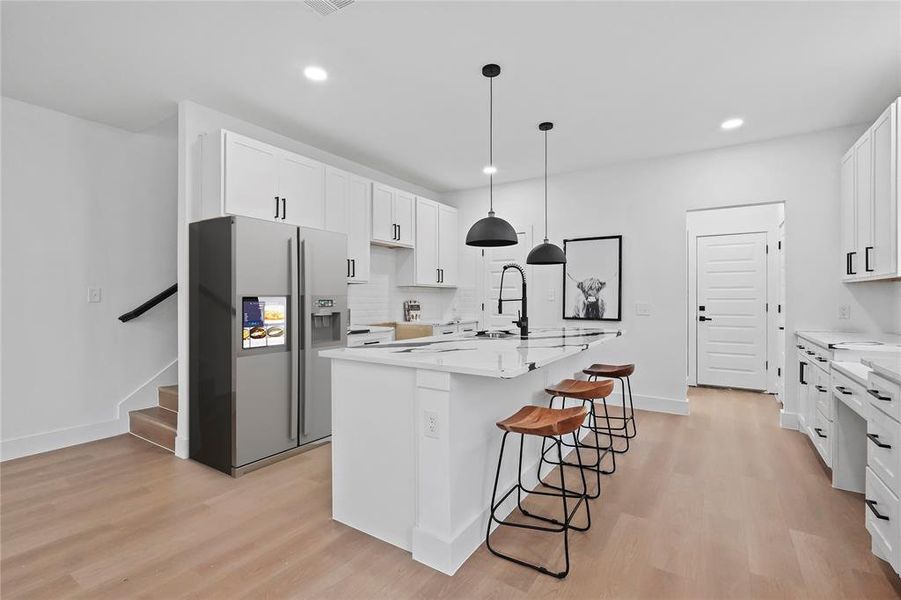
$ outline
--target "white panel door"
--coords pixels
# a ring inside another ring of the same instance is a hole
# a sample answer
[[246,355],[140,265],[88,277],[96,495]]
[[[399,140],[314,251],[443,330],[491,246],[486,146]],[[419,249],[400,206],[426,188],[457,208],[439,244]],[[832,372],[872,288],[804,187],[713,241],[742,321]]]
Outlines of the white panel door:
[[696,324],[698,341],[697,380],[699,384],[762,390],[766,389],[766,351],[767,347],[766,314],[767,282],[766,275],[766,233],[761,233],[742,234],[699,237],[697,252],[697,285],[698,307]]
[[855,197],[856,186],[855,179],[855,153],[853,147],[843,158],[841,164],[841,200],[842,258],[843,262],[842,266],[843,280],[855,279],[855,266],[857,247],[857,215]]
[[285,152],[282,156],[279,165],[279,194],[284,199],[285,205],[282,215],[285,222],[301,226],[321,229],[325,226],[324,203],[324,165],[318,162],[299,155]]
[[224,212],[232,214],[271,220],[281,220],[281,204],[279,199],[278,176],[278,150],[270,146],[228,131],[225,137]]
[[777,384],[777,396],[780,402],[785,402],[785,376],[786,372],[785,339],[785,313],[786,309],[785,298],[786,287],[785,272],[785,225],[783,220],[778,227],[778,237],[777,246],[779,270],[779,287],[777,313],[777,337],[776,341],[778,357]]
[[457,209],[441,204],[439,208],[438,223],[438,265],[441,270],[441,283],[445,285],[456,285],[458,276],[459,251],[464,242],[459,238]]
[[411,194],[398,190],[394,198],[394,203],[393,220],[397,227],[397,242],[402,245],[413,246],[415,237],[414,224],[414,216],[415,196]]
[[351,176],[348,183],[348,257],[351,261],[351,273],[350,282],[360,283],[369,281],[370,271],[371,252],[370,245],[370,195],[372,187],[370,181],[355,176]]
[[[520,302],[504,302],[503,313],[498,313],[498,301],[500,290],[500,283],[503,265],[510,263],[517,263],[527,270],[526,262],[527,254],[531,247],[530,240],[531,236],[523,231],[517,231],[518,244],[510,246],[484,249],[482,285],[482,324],[485,329],[506,329],[514,331],[517,327],[511,322],[517,320],[517,314],[521,307]],[[503,298],[519,298],[521,290],[521,280],[518,273],[509,269],[504,280]]]
[[438,242],[438,230],[439,208],[436,202],[422,198],[416,198],[416,222],[415,269],[415,283],[425,285],[436,284],[440,283],[438,256],[439,251]]
[[894,171],[893,167],[896,163],[896,106],[894,102],[880,117],[872,127],[873,199],[872,208],[873,236],[870,248],[864,247],[864,269],[866,275],[884,275],[896,272],[897,248],[897,225],[896,204],[892,201],[896,196]]
[[394,243],[396,240],[396,229],[393,218],[394,206],[395,190],[387,186],[377,183],[373,183],[372,190],[372,227],[371,240],[378,242]]

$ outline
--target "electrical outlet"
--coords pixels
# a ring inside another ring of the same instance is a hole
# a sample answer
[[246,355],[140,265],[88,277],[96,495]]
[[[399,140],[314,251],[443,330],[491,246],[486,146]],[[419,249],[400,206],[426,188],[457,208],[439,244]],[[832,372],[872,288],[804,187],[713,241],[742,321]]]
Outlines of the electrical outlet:
[[98,287],[88,287],[88,303],[100,303],[102,299],[102,289]]
[[639,316],[651,316],[651,307],[650,303],[644,302],[635,302],[635,314]]
[[851,307],[847,304],[843,304],[839,306],[839,319],[846,320],[850,319],[850,313]]
[[424,433],[426,437],[437,439],[440,437],[440,424],[437,412],[431,411],[424,411]]

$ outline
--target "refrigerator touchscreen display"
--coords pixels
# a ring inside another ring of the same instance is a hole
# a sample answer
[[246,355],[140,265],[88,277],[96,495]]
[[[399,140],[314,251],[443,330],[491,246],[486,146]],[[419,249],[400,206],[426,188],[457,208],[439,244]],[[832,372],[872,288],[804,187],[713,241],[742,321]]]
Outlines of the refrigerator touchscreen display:
[[287,296],[260,296],[258,297],[244,297],[242,302],[243,310],[242,347],[246,349],[280,346],[284,346],[286,342],[287,328]]

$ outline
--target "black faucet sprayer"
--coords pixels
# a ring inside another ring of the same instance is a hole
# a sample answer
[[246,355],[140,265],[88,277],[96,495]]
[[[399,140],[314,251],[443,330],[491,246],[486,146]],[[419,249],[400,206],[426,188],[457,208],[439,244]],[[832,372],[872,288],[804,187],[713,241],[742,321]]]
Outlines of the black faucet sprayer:
[[[521,311],[518,311],[518,320],[512,322],[520,328],[521,338],[528,338],[528,332],[527,292],[527,286],[525,273],[522,267],[515,263],[510,263],[503,266],[500,283],[500,287],[498,303],[498,314],[503,314],[503,302],[517,301],[521,302]],[[518,271],[522,279],[521,298],[503,299],[503,283],[505,274],[508,269],[514,269]]]

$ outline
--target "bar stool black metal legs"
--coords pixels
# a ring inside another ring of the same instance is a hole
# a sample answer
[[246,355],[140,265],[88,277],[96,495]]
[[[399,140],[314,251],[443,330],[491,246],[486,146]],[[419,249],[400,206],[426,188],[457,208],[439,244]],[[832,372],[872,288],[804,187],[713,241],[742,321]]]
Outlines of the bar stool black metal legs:
[[[523,447],[526,435],[541,436],[544,442],[550,439],[556,447],[559,461],[563,462],[561,438],[571,434],[575,443],[579,442],[577,434],[589,410],[585,407],[558,409],[526,406],[512,416],[496,424],[504,433],[500,449],[496,474],[492,495],[486,539],[486,545],[491,553],[506,560],[557,578],[563,578],[568,574],[570,565],[568,533],[570,529],[586,532],[591,523],[587,484],[581,464],[579,470],[582,487],[580,492],[566,488],[565,477],[561,466],[559,491],[526,490],[522,483],[522,463]],[[551,533],[562,533],[564,537],[564,569],[556,572],[543,565],[535,564],[497,550],[491,544],[492,522],[498,525]],[[520,434],[520,441],[517,483],[498,500],[497,493],[507,438],[510,433]],[[522,491],[541,496],[561,498],[562,510],[560,519],[523,508]],[[513,522],[499,519],[496,514],[499,507],[511,496],[515,490],[517,494],[517,507],[524,516],[549,525],[543,525]],[[579,508],[584,505],[586,524],[581,527],[572,523]],[[539,486],[545,485],[539,479]]]
[[[582,372],[589,376],[589,380],[596,380],[600,378],[619,379],[622,395],[622,416],[608,414],[610,419],[622,423],[612,427],[612,437],[625,440],[625,448],[615,449],[611,439],[611,445],[613,452],[622,454],[629,450],[629,441],[637,436],[637,425],[632,397],[630,376],[635,370],[634,364],[615,365],[599,364],[594,364]],[[626,402],[628,396],[628,408]],[[605,412],[607,407],[605,402]]]

